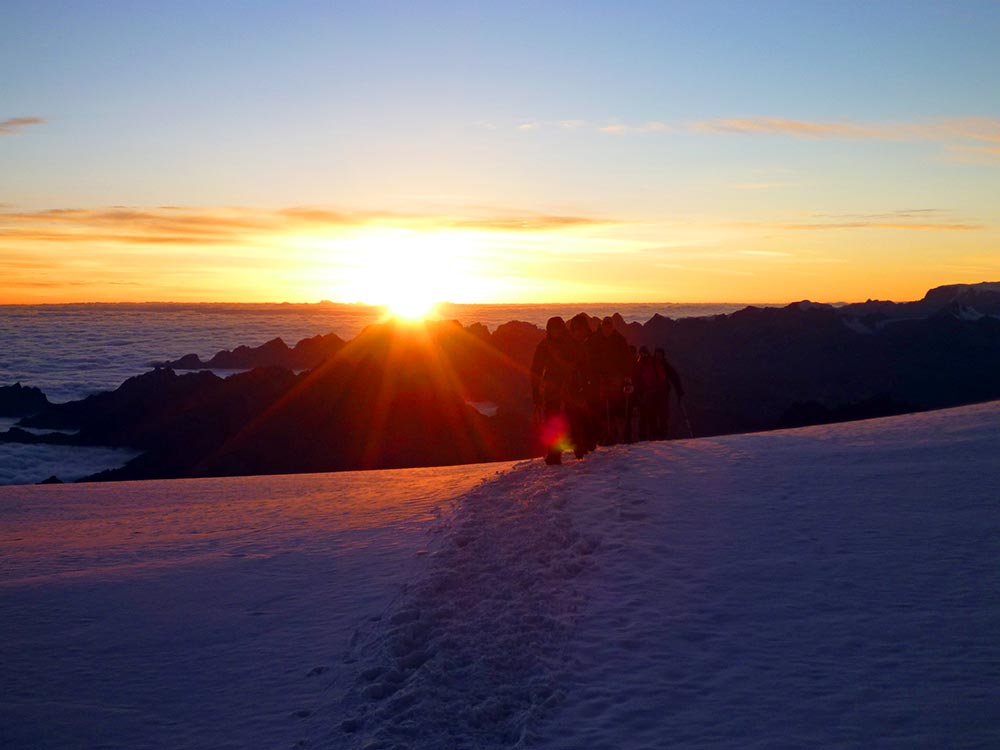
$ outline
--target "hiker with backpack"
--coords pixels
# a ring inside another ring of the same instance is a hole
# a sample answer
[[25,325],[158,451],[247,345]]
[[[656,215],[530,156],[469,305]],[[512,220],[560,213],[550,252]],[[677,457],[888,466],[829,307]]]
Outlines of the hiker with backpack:
[[597,361],[599,340],[591,325],[590,317],[584,313],[578,313],[569,322],[570,335],[580,347],[575,386],[575,395],[570,413],[571,437],[577,459],[596,449],[599,427],[598,415],[600,406],[600,387],[597,369]]
[[626,340],[616,329],[612,317],[605,317],[602,321],[599,330],[593,336],[593,360],[598,388],[598,396],[596,410],[599,442],[606,445],[612,445],[625,441],[626,402],[626,385],[631,383],[630,379],[634,357]]
[[546,464],[560,464],[563,450],[573,449],[579,459],[583,457],[583,444],[574,445],[573,438],[580,440],[582,400],[582,380],[586,365],[586,355],[583,345],[572,337],[564,320],[560,317],[552,317],[547,321],[545,338],[539,343],[534,353],[531,368],[532,395],[539,432],[545,452]]
[[664,348],[656,348],[651,356],[647,347],[641,347],[636,367],[636,377],[640,414],[639,434],[641,440],[660,440],[668,438],[671,387],[676,392],[678,400],[683,396],[684,390],[677,370],[666,360]]

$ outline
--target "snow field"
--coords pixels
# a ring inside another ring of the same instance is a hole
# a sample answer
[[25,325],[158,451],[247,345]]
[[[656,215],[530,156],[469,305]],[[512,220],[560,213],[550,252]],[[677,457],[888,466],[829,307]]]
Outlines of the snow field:
[[425,567],[348,656],[355,684],[332,700],[328,731],[316,746],[380,748],[877,748],[987,748],[1000,746],[1000,509],[997,502],[1000,406],[991,404],[943,412],[793,431],[614,448],[556,468],[530,462],[461,498]]
[[[892,425],[877,422],[643,448],[628,470],[618,473],[620,504],[587,509],[607,531],[562,682],[569,697],[557,721],[540,726],[530,746],[544,748],[1000,747],[1000,598],[997,569],[1000,511],[993,491],[1000,468],[994,453],[996,411],[971,437],[915,440],[912,431],[894,437]],[[945,426],[931,417],[925,425],[930,436]]]
[[304,738],[327,679],[340,677],[340,660],[358,623],[383,611],[407,580],[446,501],[507,468],[504,464],[378,472],[0,488],[0,747],[9,750],[89,748],[153,749],[290,748]]
[[548,468],[539,460],[517,464],[343,474],[0,489],[0,746],[7,748],[344,748],[438,750],[458,748],[617,749],[668,748],[1000,748],[1000,452],[1000,402],[918,415],[789,431],[603,449],[581,461]]

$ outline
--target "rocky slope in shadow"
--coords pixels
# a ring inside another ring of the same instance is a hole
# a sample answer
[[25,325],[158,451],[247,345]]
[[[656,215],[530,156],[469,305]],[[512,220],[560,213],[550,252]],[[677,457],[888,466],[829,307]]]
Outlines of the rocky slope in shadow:
[[516,458],[530,453],[529,415],[506,408],[490,418],[481,414],[468,402],[499,399],[509,404],[524,403],[527,379],[519,367],[488,344],[489,334],[482,325],[466,329],[452,322],[419,327],[374,325],[319,366],[300,375],[279,367],[261,367],[225,378],[206,371],[182,374],[163,367],[125,381],[118,389],[73,402],[51,405],[20,422],[21,428],[79,430],[75,435],[34,435],[15,428],[6,434],[6,440],[81,445],[130,446],[145,452],[124,467],[97,475],[93,479],[127,479],[307,472],[469,463]]
[[963,307],[959,314],[949,305],[924,318],[859,318],[849,309],[799,302],[781,309],[748,308],[727,316],[677,321],[656,317],[640,328],[630,327],[630,338],[636,343],[663,347],[685,378],[689,414],[702,435],[769,429],[803,422],[789,419],[788,412],[810,403],[834,411],[864,402],[884,402],[892,407],[867,413],[867,417],[896,413],[901,403],[911,410],[932,409],[1000,397],[1000,318],[972,313],[975,308]]

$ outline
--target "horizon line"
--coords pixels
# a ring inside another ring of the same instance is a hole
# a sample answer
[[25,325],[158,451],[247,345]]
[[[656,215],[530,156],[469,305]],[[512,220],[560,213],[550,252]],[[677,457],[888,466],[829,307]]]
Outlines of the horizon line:
[[[830,302],[801,297],[779,301],[747,301],[743,300],[729,301],[602,301],[590,302],[578,301],[514,302],[439,302],[434,306],[504,306],[508,307],[603,306],[652,306],[659,305],[682,306],[707,305],[738,305],[775,307],[807,302],[814,304],[836,306],[861,303],[869,301],[882,302],[910,302],[919,300],[902,300],[874,298],[870,297],[864,300],[838,300]],[[0,302],[1,307],[46,307],[96,305],[237,305],[338,306],[380,309],[391,307],[390,303],[343,302],[330,300],[308,301],[240,300],[120,300],[114,301],[90,300],[86,301],[43,302]],[[970,286],[976,283],[1000,283],[996,282],[975,282],[971,284],[948,284],[939,286]]]

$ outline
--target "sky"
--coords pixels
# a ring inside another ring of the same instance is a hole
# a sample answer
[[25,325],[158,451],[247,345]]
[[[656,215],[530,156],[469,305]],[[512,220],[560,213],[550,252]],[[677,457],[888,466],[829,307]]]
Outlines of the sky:
[[757,302],[916,299],[932,286],[1000,279],[1000,2],[271,2],[59,2],[4,0],[0,25],[0,303],[112,301],[579,302]]

